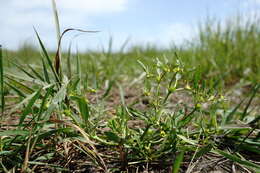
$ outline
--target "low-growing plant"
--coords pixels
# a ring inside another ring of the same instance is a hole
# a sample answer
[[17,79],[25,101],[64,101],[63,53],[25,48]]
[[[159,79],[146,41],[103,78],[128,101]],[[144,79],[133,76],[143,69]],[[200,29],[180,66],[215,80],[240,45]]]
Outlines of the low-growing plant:
[[[137,49],[138,58],[129,60],[127,56],[136,56],[136,54],[126,56],[120,65],[120,57],[128,53],[123,54],[124,44],[119,54],[112,53],[112,38],[108,51],[100,54],[91,54],[89,58],[95,59],[97,56],[101,56],[102,61],[92,65],[92,71],[83,71],[81,53],[73,54],[70,46],[66,60],[60,49],[63,37],[68,31],[87,32],[97,32],[74,29],[67,29],[61,35],[56,7],[54,9],[57,28],[58,50],[54,54],[47,51],[37,31],[35,31],[41,50],[41,65],[25,64],[21,65],[18,61],[12,62],[13,68],[4,68],[2,52],[0,48],[0,82],[2,119],[0,131],[0,171],[5,172],[52,172],[56,171],[65,172],[77,171],[86,172],[121,172],[161,171],[177,173],[184,172],[202,171],[209,167],[219,167],[224,170],[238,170],[246,172],[260,170],[259,161],[253,157],[259,157],[259,112],[250,111],[250,106],[259,94],[260,85],[254,80],[250,84],[254,86],[249,95],[234,107],[229,105],[228,100],[225,96],[224,85],[220,80],[227,79],[223,76],[210,78],[205,73],[209,71],[201,66],[192,66],[184,60],[194,52],[183,51],[163,53],[157,58],[149,58],[160,51],[150,47],[146,54]],[[222,41],[221,31],[216,36],[214,31],[209,30],[205,35],[200,35],[201,42],[196,50],[200,50],[193,56],[203,55],[210,52],[204,52],[204,48],[210,49],[211,45]],[[131,78],[123,79],[126,75],[119,70],[129,62],[135,65],[126,67],[133,70],[131,74],[140,73],[138,77],[129,82]],[[216,61],[217,73],[227,68],[228,63],[223,67]],[[15,116],[16,120],[11,124],[5,124],[5,119]],[[133,100],[128,99],[131,88],[136,91]],[[4,94],[4,87],[8,88],[8,94],[14,96],[12,100]],[[10,107],[11,101],[16,102]],[[216,37],[215,43],[212,36]],[[230,169],[228,162],[232,165]],[[229,36],[226,41],[230,41]],[[220,46],[216,44],[216,49]],[[99,89],[104,85],[104,89]]]

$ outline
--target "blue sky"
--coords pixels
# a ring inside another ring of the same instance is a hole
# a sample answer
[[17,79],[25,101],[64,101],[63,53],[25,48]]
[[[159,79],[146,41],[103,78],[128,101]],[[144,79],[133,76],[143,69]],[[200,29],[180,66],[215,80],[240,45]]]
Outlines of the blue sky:
[[[129,45],[152,43],[159,46],[168,46],[172,41],[179,45],[185,40],[193,38],[196,33],[196,28],[199,22],[203,21],[208,16],[213,16],[222,21],[231,16],[235,16],[238,12],[242,12],[246,15],[250,15],[253,11],[257,13],[260,8],[260,0],[56,0],[60,16],[61,25],[62,29],[69,28],[78,28],[86,30],[99,30],[99,33],[91,34],[84,34],[73,39],[76,33],[72,33],[65,37],[64,47],[67,47],[69,41],[73,40],[73,45],[83,51],[89,49],[100,49],[108,46],[108,39],[112,35],[114,49],[118,49],[128,37],[130,40]],[[5,0],[0,7],[0,21],[1,25],[0,32],[0,44],[9,49],[17,49],[25,41],[31,43],[37,44],[33,30],[33,26],[36,27],[47,47],[55,50],[56,44],[55,28],[51,4],[51,0]]]

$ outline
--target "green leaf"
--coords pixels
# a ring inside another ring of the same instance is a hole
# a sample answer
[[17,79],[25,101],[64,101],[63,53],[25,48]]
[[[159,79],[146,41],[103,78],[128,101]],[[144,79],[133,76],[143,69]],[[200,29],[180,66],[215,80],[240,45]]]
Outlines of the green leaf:
[[21,107],[25,104],[35,96],[37,92],[36,92],[32,93],[32,94],[27,96],[23,101],[18,104],[12,109],[10,109],[12,110],[8,113],[11,114],[17,110],[17,109]]
[[234,115],[237,111],[238,109],[242,104],[245,100],[244,98],[240,103],[236,105],[236,106],[224,119],[222,123],[222,125],[223,125],[229,122],[233,119]]
[[80,110],[80,112],[82,119],[86,122],[88,121],[89,117],[90,116],[88,103],[87,103],[85,98],[83,97],[75,96],[71,96],[71,99],[75,100],[77,102],[79,110]]
[[21,65],[13,62],[14,60],[10,63],[12,64],[17,67],[17,68],[25,73],[28,77],[33,78],[35,79],[35,75],[34,77],[30,72],[26,71],[24,67]]
[[5,74],[10,78],[8,79],[12,78],[21,79],[19,80],[30,82],[34,84],[37,84],[43,86],[47,85],[48,84],[40,80],[26,76],[22,75],[19,75],[8,73]]
[[[25,95],[26,95],[25,93],[30,94],[31,94],[35,91],[29,87],[25,85],[21,82],[18,81],[13,78],[6,76],[6,77],[9,81],[9,83],[8,84],[14,87],[11,88],[17,88],[13,90],[18,90]],[[22,92],[26,92],[24,93]]]
[[184,156],[184,151],[181,151],[177,156],[175,160],[174,161],[173,165],[173,169],[172,173],[177,173],[181,170],[180,169]]
[[12,151],[0,151],[0,156],[6,155],[4,156],[9,155],[10,155],[14,152]]
[[60,80],[55,70],[54,69],[53,64],[52,66],[52,62],[44,46],[43,42],[42,42],[38,33],[34,27],[34,30],[36,34],[38,40],[44,55],[44,56],[46,59],[50,68],[51,68],[53,74],[57,82],[60,83]]
[[189,139],[182,135],[178,135],[177,133],[177,136],[185,142],[190,144],[193,145],[197,145],[197,141]]
[[44,59],[42,57],[42,63],[44,75],[45,81],[48,83],[50,83],[49,75],[47,69]]
[[1,111],[3,115],[5,105],[4,92],[4,80],[3,67],[4,69],[3,64],[3,58],[2,51],[2,47],[0,44],[0,87],[1,103]]
[[48,87],[47,92],[43,98],[42,101],[38,114],[38,119],[36,120],[40,120],[41,118],[42,112],[43,114],[44,107],[47,101],[47,99],[50,95],[52,91],[54,86],[53,86],[49,88]]
[[212,145],[208,144],[210,145],[208,145],[204,147],[200,148],[200,150],[196,153],[195,158],[198,158],[211,151],[212,147],[213,149]]
[[48,153],[46,154],[45,154],[41,156],[36,158],[34,161],[42,161],[47,160],[47,161],[53,158],[54,157],[54,153]]
[[196,112],[197,108],[195,107],[191,112],[183,117],[178,123],[178,128],[180,129],[187,125],[187,124],[191,122],[191,120],[196,116],[192,115]]
[[255,86],[252,92],[252,94],[246,106],[242,115],[241,116],[240,120],[243,120],[246,116],[248,112],[248,109],[256,95],[256,94],[260,87],[260,84],[259,84]]
[[25,130],[4,130],[6,131],[1,131],[0,134],[0,136],[14,136],[18,135],[25,136],[29,134],[29,131]]
[[54,97],[52,103],[52,104],[56,104],[60,103],[65,99],[67,91],[67,84],[64,84],[57,93]]
[[72,70],[71,65],[71,48],[72,44],[70,41],[68,52],[67,59],[67,63],[68,75],[68,79],[71,79],[72,76],[72,72],[71,68]]
[[17,88],[14,86],[6,82],[5,83],[5,84],[15,91],[20,97],[24,97],[25,99],[26,95],[27,94],[25,94]]
[[238,157],[233,154],[228,153],[218,149],[216,149],[215,152],[216,152],[230,160],[238,163],[245,166],[245,167],[253,169],[258,172],[259,170],[260,172],[260,166],[251,162],[246,160],[242,160],[242,159]]
[[105,132],[105,134],[108,140],[118,143],[120,143],[121,139],[118,135],[112,132]]
[[32,112],[32,108],[37,99],[41,96],[41,90],[43,89],[39,89],[33,96],[30,100],[25,109],[24,109],[19,121],[19,125],[21,125],[24,121],[26,117],[26,116]]
[[113,81],[109,81],[108,86],[105,91],[105,92],[102,96],[102,98],[106,98],[104,97],[108,96],[109,92],[111,91],[112,87],[113,86],[115,82]]
[[45,81],[43,77],[40,75],[42,74],[40,74],[30,65],[28,65],[28,66],[35,75],[37,77],[38,77],[39,80],[44,81]]
[[67,94],[67,84],[68,83],[64,84],[53,98],[50,104],[50,105],[44,114],[44,115],[43,119],[46,120],[48,120],[51,114],[64,99],[65,101],[65,98]]
[[76,69],[76,73],[79,81],[79,85],[76,86],[78,86],[77,89],[77,93],[79,93],[80,95],[81,91],[81,88],[80,88],[82,84],[82,77],[81,64],[80,66],[81,62],[80,58],[79,53],[77,50],[76,61],[76,65],[77,63]]

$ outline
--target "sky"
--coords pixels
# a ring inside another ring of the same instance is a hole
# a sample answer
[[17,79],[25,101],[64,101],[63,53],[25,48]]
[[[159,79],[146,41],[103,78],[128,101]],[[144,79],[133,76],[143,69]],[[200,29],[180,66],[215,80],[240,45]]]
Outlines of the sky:
[[[206,17],[211,16],[223,21],[227,18],[234,16],[239,12],[250,15],[251,11],[260,12],[260,0],[56,0],[60,20],[61,30],[72,28],[100,31],[97,33],[83,33],[71,32],[64,37],[63,47],[66,49],[70,42],[76,48],[81,51],[92,50],[100,50],[108,47],[109,38],[113,37],[113,49],[117,50],[128,40],[128,45],[145,45],[149,43],[162,47],[166,47],[173,43],[180,44],[195,37],[198,23],[205,21]],[[0,9],[0,42],[5,48],[14,50],[20,47],[25,43],[29,43],[37,45],[36,36],[33,29],[34,26],[48,49],[54,50],[57,46],[56,33],[51,0],[0,0],[1,4]]]

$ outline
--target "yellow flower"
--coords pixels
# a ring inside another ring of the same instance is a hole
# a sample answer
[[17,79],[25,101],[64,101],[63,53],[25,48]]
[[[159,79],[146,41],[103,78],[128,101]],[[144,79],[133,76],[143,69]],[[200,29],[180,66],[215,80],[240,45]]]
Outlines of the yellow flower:
[[166,136],[165,130],[164,132],[163,129],[160,133],[161,136],[164,137]]

